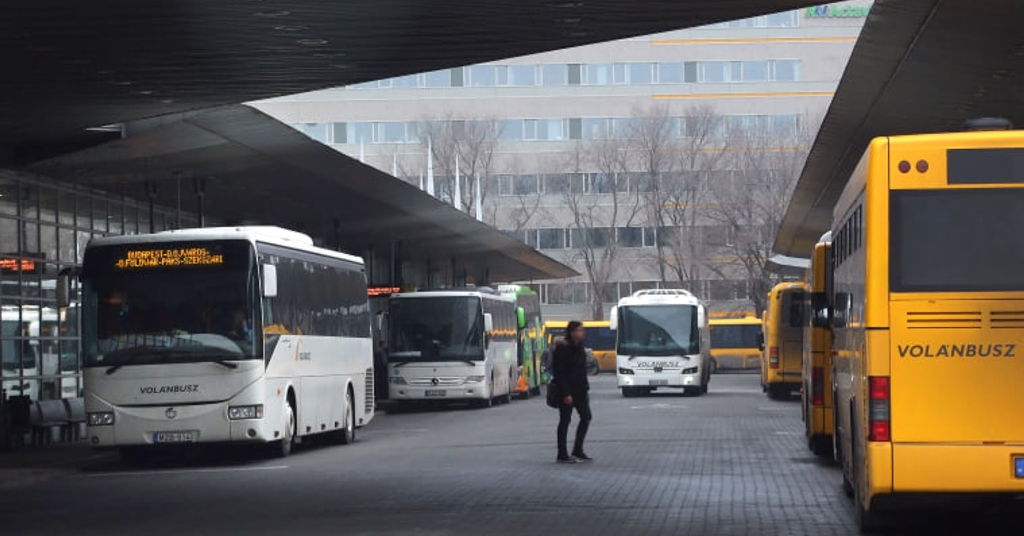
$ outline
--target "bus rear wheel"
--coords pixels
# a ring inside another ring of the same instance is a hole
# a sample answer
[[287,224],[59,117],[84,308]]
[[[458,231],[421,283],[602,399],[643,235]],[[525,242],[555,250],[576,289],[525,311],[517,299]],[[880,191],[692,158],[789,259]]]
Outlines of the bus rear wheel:
[[350,389],[346,391],[344,416],[341,429],[336,431],[336,443],[343,445],[348,445],[355,442],[355,421],[354,398]]
[[274,444],[273,453],[276,457],[283,458],[288,457],[291,453],[293,449],[295,440],[296,418],[293,405],[290,400],[285,404],[283,420],[284,428],[283,437]]

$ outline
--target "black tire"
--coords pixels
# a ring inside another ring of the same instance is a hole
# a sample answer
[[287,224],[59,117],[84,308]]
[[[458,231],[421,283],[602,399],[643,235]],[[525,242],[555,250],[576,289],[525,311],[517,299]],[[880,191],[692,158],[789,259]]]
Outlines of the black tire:
[[504,404],[511,404],[513,397],[513,389],[514,391],[513,382],[513,375],[511,369],[509,372],[509,380],[508,389],[506,395],[503,397],[502,402]]
[[355,427],[355,413],[354,398],[351,390],[346,390],[345,416],[342,425],[342,429],[338,431],[338,444],[347,445],[354,443],[356,438]]
[[833,459],[832,437],[823,435],[814,435],[808,441],[808,447],[816,456],[829,459]]
[[[862,498],[859,492],[859,487],[853,483],[847,482],[845,483],[851,487],[855,523],[861,533],[866,534],[881,532],[888,528],[888,524],[884,518],[877,513],[869,511],[864,509]],[[860,478],[860,473],[857,463],[857,441],[851,442],[853,449],[851,453],[854,482],[859,482]],[[853,418],[851,409],[851,429],[856,430],[856,422]]]
[[717,361],[713,359],[709,361],[709,363],[712,375],[719,372],[718,367]]
[[599,364],[595,361],[591,361],[587,363],[587,371],[588,375],[593,376],[597,376],[600,372]]
[[284,437],[272,444],[274,457],[285,458],[289,456],[293,450],[297,426],[297,421],[294,408],[290,400],[285,407],[285,414],[284,418],[285,424]]

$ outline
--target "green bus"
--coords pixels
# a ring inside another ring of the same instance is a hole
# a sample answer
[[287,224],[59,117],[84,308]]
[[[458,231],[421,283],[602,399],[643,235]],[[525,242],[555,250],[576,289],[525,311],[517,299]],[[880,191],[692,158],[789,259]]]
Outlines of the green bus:
[[517,357],[519,376],[515,391],[520,398],[527,399],[532,395],[540,395],[542,382],[541,374],[540,359],[546,348],[546,344],[543,334],[543,323],[539,296],[530,286],[520,285],[499,285],[498,290],[499,294],[511,297],[515,300],[518,312],[522,316],[519,320],[520,327],[517,348]]

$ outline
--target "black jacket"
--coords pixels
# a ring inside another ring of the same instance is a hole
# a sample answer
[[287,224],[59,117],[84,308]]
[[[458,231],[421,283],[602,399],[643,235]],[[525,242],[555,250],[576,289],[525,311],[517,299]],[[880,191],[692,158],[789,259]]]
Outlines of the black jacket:
[[587,374],[587,358],[585,348],[582,344],[575,344],[561,339],[556,345],[553,352],[553,380],[557,385],[563,395],[570,395],[576,397],[585,396],[589,390],[589,382]]

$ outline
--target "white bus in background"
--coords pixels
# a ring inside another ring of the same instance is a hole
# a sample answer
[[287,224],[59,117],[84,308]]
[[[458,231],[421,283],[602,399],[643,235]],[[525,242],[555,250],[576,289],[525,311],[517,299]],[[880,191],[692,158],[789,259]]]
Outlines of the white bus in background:
[[511,298],[499,295],[492,290],[483,287],[466,290],[429,291],[397,294],[390,297],[387,317],[389,396],[400,407],[428,401],[469,401],[483,407],[490,406],[494,400],[510,401],[517,382],[517,336],[518,332],[516,307]]
[[[87,246],[81,271],[81,329],[85,402],[89,444],[99,447],[120,447],[126,457],[133,460],[153,445],[225,442],[272,443],[275,454],[288,456],[296,438],[329,432],[340,444],[353,441],[356,428],[369,423],[374,412],[371,325],[363,261],[359,258],[316,247],[307,235],[272,227],[196,229],[94,239]],[[58,287],[59,304],[67,307],[68,281],[64,276]]]
[[32,400],[39,400],[39,358],[36,345],[32,344],[31,332],[32,311],[25,312],[19,306],[3,306],[0,312],[0,357],[0,385],[7,396],[27,396]]
[[693,294],[684,290],[664,289],[638,290],[633,295],[621,299],[611,313],[610,326],[616,333],[616,353],[618,385],[625,397],[641,395],[663,388],[682,388],[687,395],[706,394],[711,372],[706,309]]

